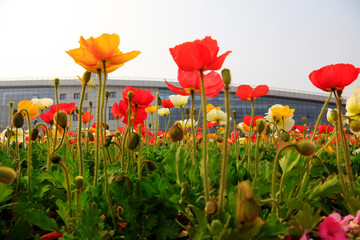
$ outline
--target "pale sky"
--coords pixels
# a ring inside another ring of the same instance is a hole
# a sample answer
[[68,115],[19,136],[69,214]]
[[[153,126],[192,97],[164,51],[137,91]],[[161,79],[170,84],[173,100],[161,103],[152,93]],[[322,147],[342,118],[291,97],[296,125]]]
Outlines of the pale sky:
[[[83,68],[76,64],[64,51],[78,47],[81,34],[86,39],[92,36],[96,37],[104,33],[117,33],[120,37],[120,50],[124,52],[138,50],[142,52],[139,56],[111,74],[110,77],[141,77],[177,79],[177,67],[169,52],[169,48],[181,43],[210,36],[218,41],[220,54],[228,50],[234,51],[227,57],[223,67],[231,69],[233,85],[248,84],[253,85],[266,84],[271,87],[314,92],[323,92],[312,85],[307,76],[313,71],[325,65],[340,63],[350,63],[360,68],[360,0],[303,0],[299,1],[289,0],[217,0],[144,0],[140,1],[106,0],[87,0],[83,1],[71,0],[54,1],[50,0],[0,0],[0,79],[22,77],[74,77],[83,73]],[[360,84],[360,78],[345,90],[346,95],[352,92],[353,87]]]

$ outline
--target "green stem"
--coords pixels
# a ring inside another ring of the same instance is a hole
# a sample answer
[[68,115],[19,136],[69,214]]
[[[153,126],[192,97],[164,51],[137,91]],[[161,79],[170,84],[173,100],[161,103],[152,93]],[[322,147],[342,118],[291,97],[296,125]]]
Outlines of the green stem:
[[203,111],[203,121],[204,125],[203,132],[203,146],[202,157],[203,177],[202,175],[203,181],[204,195],[205,201],[206,203],[209,199],[209,183],[208,164],[207,160],[208,156],[207,144],[207,129],[206,125],[207,123],[206,102],[205,89],[203,75],[203,70],[200,70],[201,87],[201,91]]
[[191,90],[191,100],[190,117],[192,122],[191,123],[191,127],[193,138],[192,137],[193,145],[192,163],[192,164],[195,168],[196,164],[197,166],[196,161],[196,155],[197,151],[196,146],[196,139],[195,124],[194,107],[195,103],[195,99],[194,90]]
[[79,106],[79,112],[78,127],[79,131],[78,138],[78,152],[79,174],[81,176],[83,176],[84,172],[84,162],[82,154],[82,108],[85,92],[87,84],[86,83],[82,85],[82,89],[80,101]]
[[341,139],[341,143],[343,151],[344,151],[345,165],[347,173],[349,179],[350,191],[351,195],[355,196],[356,192],[355,191],[353,173],[352,173],[350,156],[347,142],[346,137],[346,136],[343,129],[342,110],[341,101],[342,103],[341,97],[337,95],[334,90],[334,92],[338,113],[339,130]]
[[247,163],[247,167],[250,174],[251,172],[250,164],[251,162],[251,157],[252,141],[253,129],[252,124],[254,112],[254,101],[255,100],[251,99],[251,114],[249,130],[248,141],[248,145],[247,152],[248,150]]
[[257,140],[255,150],[255,173],[254,177],[253,186],[256,187],[257,177],[258,179],[259,173],[259,147],[261,139],[261,135],[259,134],[257,134]]
[[296,145],[294,144],[289,144],[280,148],[277,152],[274,159],[273,168],[272,178],[271,193],[271,197],[275,199],[277,199],[276,194],[276,174],[279,161],[280,153],[284,150],[288,148],[293,147]]
[[326,108],[326,107],[330,101],[332,96],[332,92],[330,92],[330,94],[328,98],[325,102],[318,117],[317,121],[314,128],[313,134],[311,140],[312,141],[313,141],[316,135],[316,134],[318,127],[319,124],[323,114]]
[[95,157],[94,176],[94,185],[97,186],[98,182],[99,162],[99,156],[100,148],[99,144],[100,144],[99,138],[100,136],[99,132],[100,118],[100,106],[101,96],[102,80],[101,69],[97,69],[98,71],[99,84],[98,93],[97,103],[96,122],[95,145],[96,143],[95,153]]
[[225,84],[224,89],[225,102],[226,120],[225,132],[224,136],[223,145],[224,150],[223,151],[223,155],[221,168],[220,177],[219,202],[219,213],[220,219],[224,219],[224,206],[227,180],[228,176],[228,164],[229,160],[228,153],[228,143],[230,120],[230,111],[229,90],[229,84]]
[[338,120],[335,124],[336,142],[336,156],[338,172],[340,180],[342,190],[345,194],[348,192],[346,187],[344,179],[342,166],[341,161],[340,151],[339,142],[339,122]]

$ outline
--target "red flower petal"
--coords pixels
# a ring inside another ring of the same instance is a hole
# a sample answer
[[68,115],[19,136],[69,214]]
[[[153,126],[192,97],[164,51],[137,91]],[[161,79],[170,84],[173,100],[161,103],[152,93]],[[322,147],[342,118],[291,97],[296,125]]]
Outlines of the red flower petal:
[[177,87],[167,82],[166,79],[164,79],[169,89],[170,90],[175,93],[181,95],[186,96],[191,95],[189,94],[183,89]]

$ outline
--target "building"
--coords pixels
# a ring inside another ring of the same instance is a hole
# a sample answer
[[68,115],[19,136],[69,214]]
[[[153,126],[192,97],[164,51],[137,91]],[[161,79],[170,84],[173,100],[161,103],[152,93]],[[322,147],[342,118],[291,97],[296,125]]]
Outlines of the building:
[[[306,117],[307,124],[311,129],[315,123],[323,105],[328,97],[328,94],[322,94],[281,89],[270,89],[268,94],[255,100],[255,115],[260,115],[265,116],[269,108],[275,104],[289,105],[290,108],[295,108],[294,118],[297,125],[302,125],[302,117]],[[0,79],[0,96],[1,100],[0,123],[2,130],[8,125],[9,117],[9,101],[14,102],[15,109],[21,100],[30,100],[33,98],[50,98],[55,99],[55,94],[53,84],[53,79],[47,78],[28,78],[24,79]],[[122,98],[122,92],[127,85],[145,90],[150,90],[155,97],[157,91],[162,99],[168,99],[169,95],[174,94],[167,87],[165,83],[162,79],[131,78],[122,78],[110,77],[107,81],[106,88],[110,93],[106,110],[106,120],[111,130],[115,130],[117,124],[112,115],[112,105],[119,102]],[[74,78],[60,78],[59,92],[58,95],[60,103],[65,102],[75,102],[76,106],[79,105],[81,90],[81,82]],[[243,117],[251,114],[251,105],[249,101],[243,101],[234,94],[237,89],[237,85],[230,86],[230,102],[231,110],[236,110],[237,116],[237,122],[241,122]],[[90,91],[86,91],[83,107],[85,112],[90,110],[89,101],[93,103],[92,113],[94,114],[94,118],[92,122],[96,121],[95,115],[96,109],[98,88],[93,86]],[[221,92],[217,97],[206,100],[215,106],[220,106],[224,111],[224,96]],[[181,109],[173,108],[172,113],[171,125],[174,121],[182,119]],[[199,94],[195,94],[195,105],[198,111],[200,106],[201,98]],[[72,129],[76,128],[78,119],[75,113],[72,117]],[[161,130],[164,130],[164,117],[158,116]],[[335,108],[335,101],[333,98],[328,107]],[[323,124],[327,123],[325,111],[322,121]],[[179,87],[177,81],[168,81]],[[190,108],[190,99],[188,104],[185,108]],[[147,122],[151,122],[151,118],[149,115]],[[120,119],[119,126],[123,125]]]

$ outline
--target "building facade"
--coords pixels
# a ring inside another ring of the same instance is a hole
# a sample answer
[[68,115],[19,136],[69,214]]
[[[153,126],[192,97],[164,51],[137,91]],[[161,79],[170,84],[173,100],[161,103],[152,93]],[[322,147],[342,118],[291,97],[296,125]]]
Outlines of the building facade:
[[[294,114],[295,124],[302,125],[302,117],[305,117],[308,127],[312,128],[315,123],[323,105],[328,97],[326,94],[321,94],[280,89],[270,89],[269,94],[254,100],[255,106],[255,115],[265,116],[271,106],[277,104],[288,105],[295,110]],[[0,119],[1,131],[8,125],[9,117],[9,101],[14,102],[14,108],[17,108],[17,104],[22,100],[30,100],[33,98],[50,98],[55,99],[55,93],[53,85],[53,79],[0,79],[0,94],[1,104]],[[167,87],[164,81],[159,79],[123,78],[110,78],[107,80],[106,89],[110,91],[110,95],[106,109],[106,119],[111,131],[115,130],[117,125],[122,126],[122,119],[118,124],[112,115],[112,105],[123,99],[122,92],[127,85],[145,90],[150,90],[155,97],[157,91],[162,99],[168,99],[173,93]],[[74,78],[60,78],[60,82],[58,95],[60,103],[66,102],[67,103],[75,102],[75,106],[79,106],[81,91],[81,82]],[[251,102],[239,99],[235,94],[238,85],[230,86],[230,104],[231,110],[236,110],[237,118],[237,123],[241,122],[244,116],[251,114]],[[93,102],[92,112],[94,115],[92,122],[96,121],[95,115],[97,104],[98,87],[92,85],[91,92],[89,87],[84,97],[83,108],[84,112],[90,111],[89,101]],[[220,106],[224,111],[224,96],[222,91],[217,97],[207,99],[207,103],[211,103],[215,106]],[[181,109],[173,108],[170,126],[177,120],[181,120],[182,116]],[[199,94],[195,94],[195,107],[199,113],[201,98]],[[158,115],[160,129],[164,130],[164,117]],[[73,131],[77,124],[77,114],[72,115],[72,125]],[[333,98],[328,107],[335,108],[335,101]],[[326,123],[326,111],[322,119],[322,124]],[[168,81],[173,85],[178,86],[177,81]],[[190,107],[190,98],[188,103],[183,110]],[[147,122],[151,122],[151,115],[149,114]],[[97,83],[96,78],[93,82]],[[40,121],[39,117],[36,118]]]

